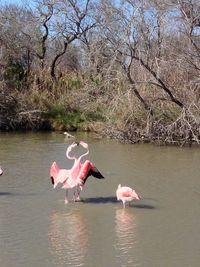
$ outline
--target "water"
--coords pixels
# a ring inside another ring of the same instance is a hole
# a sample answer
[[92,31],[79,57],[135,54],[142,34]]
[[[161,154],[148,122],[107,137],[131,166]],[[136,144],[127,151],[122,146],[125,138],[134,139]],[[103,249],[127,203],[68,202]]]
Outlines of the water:
[[[16,134],[12,133],[6,134],[1,133],[0,138],[0,163],[4,169],[4,174],[0,178],[0,267],[34,266],[47,267],[77,266],[96,267],[132,267],[136,266],[147,267],[173,267],[198,267],[200,260],[199,248],[200,244],[200,179],[199,148],[195,147],[191,148],[161,147],[149,145],[127,145],[105,139],[101,140],[92,135],[80,133],[76,134],[76,140],[83,140],[89,143],[90,152],[89,159],[95,164],[105,177],[104,181],[89,177],[81,196],[83,201],[64,205],[64,191],[60,188],[53,190],[49,176],[49,168],[54,159],[61,167],[70,168],[72,163],[64,157],[68,144],[72,142],[64,139],[64,135],[54,133]],[[133,187],[143,198],[139,202],[135,202],[123,209],[121,202],[117,202],[115,192],[119,183]]]

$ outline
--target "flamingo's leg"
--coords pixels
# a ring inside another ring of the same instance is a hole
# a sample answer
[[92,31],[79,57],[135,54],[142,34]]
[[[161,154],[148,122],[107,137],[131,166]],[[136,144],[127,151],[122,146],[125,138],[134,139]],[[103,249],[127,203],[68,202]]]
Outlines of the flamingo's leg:
[[80,191],[81,191],[79,186],[77,186],[77,192],[76,201],[80,201]]
[[68,204],[68,189],[66,189],[65,196],[65,204]]
[[123,201],[123,208],[125,208],[125,201]]
[[78,186],[77,186],[74,192],[74,201],[80,201],[80,190]]
[[77,193],[76,191],[76,187],[74,187],[73,196],[73,200],[76,201],[76,197]]

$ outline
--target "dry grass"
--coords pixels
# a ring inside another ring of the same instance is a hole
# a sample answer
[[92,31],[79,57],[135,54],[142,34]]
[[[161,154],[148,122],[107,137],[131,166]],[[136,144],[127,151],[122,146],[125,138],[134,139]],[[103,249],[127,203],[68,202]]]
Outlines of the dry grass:
[[70,73],[64,76],[56,83],[51,80],[49,76],[40,74],[31,76],[29,82],[29,89],[20,90],[12,90],[9,94],[10,99],[14,99],[17,104],[15,108],[15,116],[10,113],[12,129],[26,129],[36,130],[41,129],[64,130],[74,130],[95,131],[108,136],[119,139],[124,142],[155,142],[165,144],[170,144],[199,143],[200,137],[200,124],[199,91],[193,86],[185,86],[174,92],[178,96],[184,104],[184,109],[181,109],[171,102],[163,92],[157,88],[148,84],[143,84],[138,86],[139,92],[151,108],[153,112],[153,116],[146,111],[136,97],[130,85],[124,77],[108,81],[102,78],[94,80],[84,76]]

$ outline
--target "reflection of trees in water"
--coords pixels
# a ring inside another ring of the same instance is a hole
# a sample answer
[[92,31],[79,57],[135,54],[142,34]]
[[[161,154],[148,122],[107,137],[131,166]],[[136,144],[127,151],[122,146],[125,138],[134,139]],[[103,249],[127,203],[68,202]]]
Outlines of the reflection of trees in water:
[[123,266],[137,266],[138,264],[137,256],[135,251],[137,244],[137,222],[136,217],[133,213],[131,209],[120,209],[116,210],[116,221],[115,219],[116,227],[115,225],[116,235],[117,239],[115,248],[116,248],[117,253],[117,257],[119,257],[120,265]]
[[53,256],[57,259],[55,260],[59,262],[58,266],[66,266],[66,262],[68,266],[82,266],[84,263],[84,259],[88,249],[88,235],[85,221],[83,215],[78,210],[67,213],[60,213],[54,212],[50,217],[50,224],[48,233],[50,245],[50,251]]

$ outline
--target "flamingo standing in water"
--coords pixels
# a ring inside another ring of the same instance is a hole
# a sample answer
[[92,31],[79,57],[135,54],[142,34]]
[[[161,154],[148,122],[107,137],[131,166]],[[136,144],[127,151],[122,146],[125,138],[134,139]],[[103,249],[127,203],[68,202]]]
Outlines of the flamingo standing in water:
[[123,202],[123,206],[125,209],[125,203],[127,202],[131,202],[133,200],[140,200],[140,198],[138,194],[131,188],[126,186],[121,186],[121,184],[119,184],[117,189],[116,192],[117,200],[121,200]]
[[[105,178],[102,175],[99,171],[94,165],[93,163],[88,160],[86,160],[82,165],[81,160],[81,159],[88,154],[89,154],[88,144],[82,141],[78,144],[79,143],[72,143],[68,148],[66,152],[66,155],[68,159],[74,160],[74,162],[73,167],[69,170],[63,169],[59,169],[58,165],[54,162],[51,167],[50,172],[52,182],[55,188],[59,182],[63,184],[62,188],[66,189],[65,202],[67,205],[68,201],[68,189],[77,187],[76,188],[76,192],[74,194],[74,200],[80,200],[80,193],[88,177],[92,175],[93,176],[99,179]],[[74,157],[70,156],[69,154],[73,148],[79,144],[84,148],[88,150],[78,158],[74,156]]]

